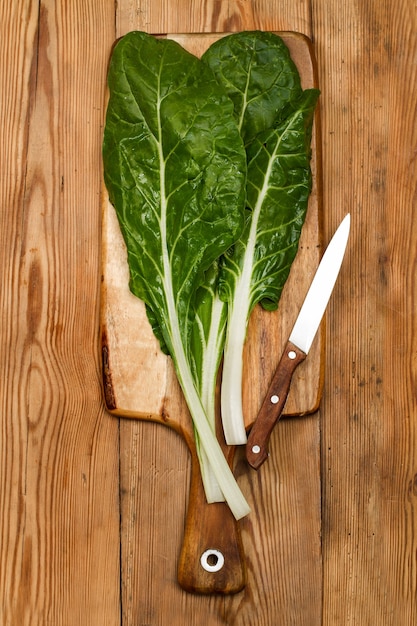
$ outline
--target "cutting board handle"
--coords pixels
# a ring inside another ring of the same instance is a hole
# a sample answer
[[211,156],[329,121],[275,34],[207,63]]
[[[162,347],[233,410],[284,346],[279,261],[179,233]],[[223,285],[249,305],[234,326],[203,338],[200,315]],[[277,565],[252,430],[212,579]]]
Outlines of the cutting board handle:
[[178,582],[185,591],[206,594],[218,593],[223,594],[231,594],[239,592],[244,588],[246,581],[246,568],[239,527],[228,506],[224,503],[216,503],[208,504],[206,500],[197,458],[193,453],[192,458],[192,472],[190,494],[183,543],[178,566]]

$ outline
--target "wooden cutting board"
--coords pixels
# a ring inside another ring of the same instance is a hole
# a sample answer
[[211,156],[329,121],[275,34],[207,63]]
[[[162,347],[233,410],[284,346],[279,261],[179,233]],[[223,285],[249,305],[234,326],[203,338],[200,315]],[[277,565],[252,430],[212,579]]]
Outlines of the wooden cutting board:
[[[162,353],[149,325],[143,304],[128,289],[129,273],[124,242],[120,232],[115,212],[104,191],[103,198],[101,329],[104,397],[108,411],[117,416],[159,422],[177,431],[187,442],[192,458],[192,480],[188,512],[178,572],[178,580],[184,589],[206,593],[235,593],[245,585],[245,567],[238,527],[225,504],[206,504],[201,483],[193,436],[192,423],[173,369],[171,359]],[[322,254],[321,239],[321,182],[319,120],[316,114],[312,143],[313,188],[298,251],[276,312],[266,312],[257,306],[250,320],[244,356],[244,377],[243,400],[246,427],[250,427],[256,417],[284,346]],[[301,416],[316,411],[319,405],[323,381],[324,335],[323,324],[306,359],[296,370],[283,416]],[[300,73],[303,88],[317,86],[316,68],[311,42],[300,33],[278,33],[287,45]],[[216,40],[225,34],[166,34],[191,52],[199,56]],[[220,568],[211,566],[217,549],[224,558],[224,565]],[[231,465],[234,449],[223,447]],[[201,558],[208,551],[210,558],[202,564]],[[267,462],[261,471],[267,471]]]

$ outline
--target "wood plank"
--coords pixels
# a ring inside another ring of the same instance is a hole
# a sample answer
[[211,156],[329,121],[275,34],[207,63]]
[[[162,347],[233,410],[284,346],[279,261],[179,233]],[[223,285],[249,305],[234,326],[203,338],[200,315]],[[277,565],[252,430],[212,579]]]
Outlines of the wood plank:
[[[186,448],[176,434],[156,425],[133,420],[121,420],[122,556],[122,612],[124,624],[136,624],[139,620],[157,624],[222,624],[249,624],[294,623],[311,626],[320,624],[321,616],[320,501],[319,458],[319,424],[317,416],[298,420],[295,427],[292,422],[282,422],[279,435],[273,436],[272,451],[275,460],[260,481],[258,473],[248,475],[238,460],[237,474],[254,507],[254,512],[242,528],[245,552],[248,556],[248,585],[244,592],[228,598],[200,596],[183,592],[177,585],[174,563],[178,556],[188,498],[190,463]],[[136,27],[151,32],[192,32],[233,30],[256,27],[273,30],[297,30],[310,34],[309,6],[307,2],[285,6],[279,16],[271,2],[258,3],[256,11],[251,3],[180,3],[166,7],[159,3],[140,3],[120,2],[118,8],[119,35]],[[298,463],[299,454],[304,460],[301,470]],[[294,531],[289,532],[288,518]],[[163,529],[157,524],[165,520]]]
[[417,622],[416,591],[417,506],[416,493],[417,442],[416,369],[416,254],[415,209],[417,182],[416,162],[417,16],[414,1],[382,2],[372,1],[365,3],[314,2],[315,30],[323,89],[322,114],[324,148],[324,204],[334,210],[327,213],[326,228],[331,230],[346,209],[352,210],[351,247],[328,315],[330,346],[327,357],[327,379],[322,406],[323,444],[323,490],[324,624],[363,624],[411,626]]
[[[15,250],[20,238],[21,218],[25,189],[24,173],[26,168],[27,121],[31,106],[30,92],[27,88],[32,72],[32,57],[26,52],[32,48],[37,28],[37,13],[32,11],[29,2],[24,1],[7,7],[3,6],[2,24],[7,23],[15,37],[1,37],[0,41],[2,58],[7,60],[1,74],[1,104],[0,145],[1,163],[5,169],[2,177],[0,213],[2,233],[8,233],[6,244],[0,247],[0,265],[3,279],[0,294],[2,321],[0,329],[1,353],[0,399],[2,416],[10,416],[2,421],[1,440],[1,460],[0,509],[2,513],[0,518],[1,530],[0,573],[1,591],[0,614],[2,622],[11,621],[19,606],[19,573],[24,547],[22,539],[25,480],[24,469],[26,425],[21,435],[19,406],[24,399],[19,391],[20,371],[25,348],[23,339],[25,334],[20,331],[21,324],[17,311],[19,284],[19,250]],[[28,19],[19,25],[18,14],[26,14]],[[5,100],[4,93],[15,94],[15,107],[12,98]],[[14,210],[6,211],[8,204]],[[23,312],[23,324],[25,324],[25,310]],[[11,314],[14,308],[14,320]]]
[[0,99],[2,184],[0,188],[2,233],[1,260],[2,275],[0,340],[2,349],[0,391],[2,418],[0,508],[1,540],[0,563],[0,623],[9,626],[36,624],[106,624],[114,626],[120,622],[119,595],[118,424],[103,411],[98,373],[97,330],[98,326],[100,191],[100,147],[107,54],[114,36],[112,13],[103,1],[88,7],[83,3],[23,2],[3,3],[0,11],[2,59]]
[[278,11],[275,0],[258,0],[257,2],[240,0],[172,0],[168,3],[160,1],[148,0],[122,0],[122,4],[118,6],[116,14],[116,27],[118,36],[121,36],[130,30],[137,29],[152,33],[182,33],[225,32],[249,29],[257,29],[273,31],[296,31],[311,37],[311,2],[306,0],[296,3],[281,3]]

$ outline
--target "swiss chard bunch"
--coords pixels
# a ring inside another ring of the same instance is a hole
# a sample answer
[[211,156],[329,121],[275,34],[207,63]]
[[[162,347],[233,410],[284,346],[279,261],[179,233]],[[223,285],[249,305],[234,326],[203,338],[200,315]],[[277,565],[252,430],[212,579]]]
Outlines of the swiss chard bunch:
[[[242,351],[250,312],[258,301],[270,309],[276,305],[296,251],[311,184],[309,163],[312,116],[318,92],[301,90],[298,74],[280,37],[266,33],[244,33],[228,36],[212,46],[200,61],[172,40],[158,39],[141,32],[131,32],[116,44],[111,60],[108,80],[110,93],[103,144],[105,182],[127,246],[131,291],[145,302],[152,327],[163,348],[171,357],[193,420],[204,485],[209,502],[226,499],[237,520],[250,510],[233,476],[215,435],[215,395],[217,374],[225,347],[222,410],[226,437],[229,443],[242,443],[245,437],[241,400]],[[238,415],[237,426],[227,418],[231,413]]]

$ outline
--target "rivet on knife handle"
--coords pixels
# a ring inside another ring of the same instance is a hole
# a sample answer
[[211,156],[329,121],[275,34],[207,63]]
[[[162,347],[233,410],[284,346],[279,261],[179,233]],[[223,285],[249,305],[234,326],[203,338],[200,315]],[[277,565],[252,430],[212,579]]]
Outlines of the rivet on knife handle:
[[246,457],[248,462],[254,469],[258,469],[268,457],[268,447],[270,435],[276,423],[279,419],[287,399],[293,373],[298,365],[306,358],[306,354],[289,341],[288,341],[272,380],[261,408],[249,434],[246,446]]

